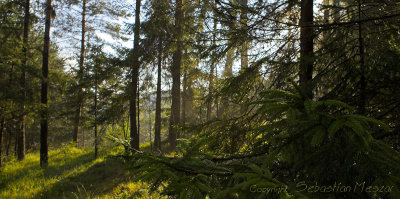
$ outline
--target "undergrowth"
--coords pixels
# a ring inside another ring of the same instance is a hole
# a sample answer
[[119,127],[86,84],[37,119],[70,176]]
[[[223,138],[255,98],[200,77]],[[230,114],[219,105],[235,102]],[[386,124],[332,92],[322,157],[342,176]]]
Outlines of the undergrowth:
[[160,198],[157,193],[149,194],[147,190],[147,184],[137,181],[125,168],[123,160],[113,156],[123,152],[123,147],[101,150],[99,157],[95,159],[92,150],[88,149],[79,149],[71,145],[67,145],[59,149],[55,150],[49,152],[49,164],[47,168],[43,169],[39,168],[39,153],[35,153],[27,154],[26,159],[20,162],[16,160],[12,160],[6,163],[0,170],[0,198]]

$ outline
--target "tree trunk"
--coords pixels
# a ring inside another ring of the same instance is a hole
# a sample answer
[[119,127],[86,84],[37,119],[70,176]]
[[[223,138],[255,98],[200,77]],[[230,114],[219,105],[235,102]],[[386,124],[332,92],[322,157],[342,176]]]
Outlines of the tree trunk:
[[248,0],[240,0],[240,2],[239,2],[242,9],[241,8],[240,21],[240,25],[245,31],[246,35],[244,35],[245,39],[245,40],[241,46],[240,47],[241,68],[242,71],[248,67],[248,51],[249,45],[247,39],[247,23],[248,19],[247,14],[247,10]]
[[366,96],[366,87],[365,68],[364,48],[364,45],[362,33],[361,14],[361,0],[358,0],[358,20],[360,21],[358,24],[358,39],[359,43],[360,67],[360,74],[361,72],[360,81],[360,91],[359,102],[358,109],[359,107],[359,112],[361,115],[365,114]]
[[148,95],[149,105],[148,110],[149,126],[149,135],[150,151],[154,150],[153,149],[152,136],[151,131],[152,133],[152,120],[151,115],[150,102],[151,98],[149,93]]
[[177,127],[180,123],[180,88],[181,84],[180,80],[181,72],[182,48],[182,25],[183,21],[182,4],[182,0],[176,0],[175,21],[176,33],[175,38],[177,41],[176,43],[177,47],[173,55],[173,61],[171,69],[172,79],[173,83],[172,84],[172,91],[171,93],[172,97],[171,112],[169,128],[169,135],[170,151],[175,150],[177,143],[177,137],[178,131]]
[[139,42],[140,36],[139,38],[140,24],[140,14],[141,0],[136,0],[135,20],[134,37],[133,61],[131,76],[131,84],[130,109],[130,117],[131,121],[130,130],[131,141],[130,142],[131,148],[136,149],[134,150],[139,150],[139,133],[137,128],[136,119],[136,109],[137,105],[136,102],[138,86],[139,60],[138,61],[139,55],[138,56],[139,50],[138,51],[139,46]]
[[77,107],[75,114],[75,120],[73,136],[73,142],[77,144],[75,145],[78,146],[78,140],[79,128],[80,124],[81,110],[83,103],[83,93],[82,82],[84,69],[85,49],[85,45],[86,25],[86,0],[83,0],[82,11],[81,32],[81,47],[79,64],[78,79],[78,84],[77,105],[76,103]]
[[[227,51],[225,66],[224,68],[223,77],[228,78],[228,77],[232,77],[233,73],[232,69],[234,58],[234,53],[235,49],[233,47]],[[227,99],[225,98],[227,97],[222,96],[221,100],[221,104],[218,118],[224,117],[228,114],[224,112],[226,112],[229,104]],[[231,43],[230,39],[227,43]],[[229,44],[228,45],[229,47]]]
[[[5,123],[6,127],[5,125],[7,131],[9,135],[7,141],[6,152],[6,156],[9,157],[10,153],[10,149],[12,141],[12,133],[10,123],[9,121],[6,125]],[[13,77],[14,71],[14,65],[11,65],[9,75],[9,84],[10,86],[13,85],[14,83],[14,75]],[[8,87],[10,88],[12,87],[10,87]]]
[[17,139],[18,137],[17,156],[18,160],[22,160],[25,159],[25,130],[24,126],[25,110],[26,86],[26,77],[27,57],[28,35],[29,29],[29,25],[30,15],[29,11],[30,7],[30,0],[26,0],[25,3],[24,29],[23,36],[23,58],[21,70],[20,84],[21,88],[21,105],[20,110],[19,129]]
[[5,129],[8,133],[7,143],[6,148],[6,156],[9,157],[10,152],[10,148],[12,139],[12,135],[11,128],[10,129],[9,124],[5,124]]
[[[98,102],[97,96],[97,92],[98,88],[97,83],[97,75],[95,75],[95,85],[94,102],[94,134],[94,138],[95,136],[94,143],[94,155],[96,159],[98,155],[98,138],[97,119],[98,111],[97,100]],[[125,127],[124,130],[125,132]]]
[[[213,101],[211,97],[213,93],[213,89],[214,73],[215,64],[214,57],[212,57],[212,58],[210,66],[209,82],[209,86],[208,90],[209,94],[210,97],[208,102],[207,103],[207,110],[206,114],[207,120],[209,120],[211,119],[212,109],[212,105]],[[216,31],[217,23],[215,12],[214,14],[213,25],[213,33],[212,46],[215,46],[216,35]],[[212,53],[215,54],[215,52]]]
[[2,165],[2,151],[3,147],[2,149],[3,139],[3,133],[5,120],[3,116],[1,120],[0,133],[0,168]]
[[50,37],[50,33],[51,17],[52,11],[51,0],[46,0],[46,13],[45,24],[44,41],[43,56],[42,73],[41,96],[41,124],[40,145],[41,143],[40,150],[40,165],[43,169],[43,167],[47,167],[48,163],[48,119],[47,94],[48,96],[48,71],[49,59]]
[[[140,87],[139,80],[138,78],[137,93],[137,134],[139,135],[138,138],[139,146],[140,144]],[[140,72],[139,70],[138,77],[140,76]]]
[[300,86],[303,90],[308,98],[313,98],[312,73],[313,75],[313,40],[314,36],[313,25],[313,0],[301,0],[301,8],[300,31],[300,68],[299,72],[300,82]]
[[184,67],[183,82],[183,89],[181,98],[182,100],[181,105],[182,103],[181,110],[181,121],[180,121],[182,126],[184,126],[186,122],[187,112],[187,106],[188,96],[187,91],[188,93],[187,84],[188,80],[187,79],[187,74],[188,66],[186,66]]
[[157,84],[156,99],[156,103],[155,122],[155,126],[154,149],[160,151],[161,151],[161,77],[162,67],[161,69],[162,63],[163,50],[162,41],[162,36],[159,37],[158,56],[157,76]]
[[18,129],[19,128],[15,129],[15,135],[14,139],[15,137],[14,142],[14,156],[18,157],[17,156],[17,151],[18,137]]
[[[248,68],[248,55],[249,43],[247,40],[247,23],[248,19],[247,14],[247,10],[248,0],[240,0],[241,11],[240,16],[240,24],[245,31],[246,35],[244,36],[245,40],[241,46],[240,47],[241,68],[241,71],[247,70],[245,69]],[[240,107],[240,114],[243,114],[247,112],[247,108],[244,104],[241,104]],[[246,96],[244,96],[244,100],[243,103],[246,101]]]

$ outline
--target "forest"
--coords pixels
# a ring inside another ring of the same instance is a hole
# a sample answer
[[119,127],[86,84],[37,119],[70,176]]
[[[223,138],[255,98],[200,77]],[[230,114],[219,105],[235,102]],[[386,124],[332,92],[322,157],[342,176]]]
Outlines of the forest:
[[395,0],[98,0],[0,0],[0,198],[211,198],[225,199],[282,198],[359,198],[400,199],[400,2]]

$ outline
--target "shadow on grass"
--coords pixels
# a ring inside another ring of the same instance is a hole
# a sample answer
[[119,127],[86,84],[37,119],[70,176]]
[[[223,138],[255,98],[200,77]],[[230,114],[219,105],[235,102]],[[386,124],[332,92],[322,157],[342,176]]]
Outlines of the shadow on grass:
[[[52,153],[49,158],[49,165],[43,172],[45,178],[51,178],[59,176],[65,171],[72,169],[81,164],[83,164],[92,160],[93,155],[88,153],[83,154],[75,157],[68,157],[65,151],[57,151],[59,152]],[[7,164],[24,164],[21,168],[17,169],[13,169],[13,171],[9,172],[5,172],[0,174],[1,175],[0,190],[7,188],[6,185],[18,181],[22,178],[29,176],[34,172],[40,171],[42,170],[39,165],[39,159],[34,160],[27,160],[20,162],[10,162]],[[60,162],[65,164],[58,166]],[[39,173],[33,175],[40,175]],[[33,177],[40,177],[38,176],[32,176]],[[39,154],[36,155],[39,156]]]
[[[19,180],[19,179],[29,175],[30,172],[35,169],[39,169],[41,168],[37,165],[32,164],[28,166],[24,166],[21,170],[20,168],[17,173],[0,173],[0,191],[7,188],[7,186],[6,185]],[[1,172],[3,172],[2,170]]]
[[[86,153],[76,157],[67,159],[66,160],[58,158],[51,161],[54,163],[50,163],[47,168],[44,169],[44,177],[46,178],[50,178],[57,177],[61,175],[65,172],[72,170],[82,165],[90,162],[94,160],[93,156],[94,155],[90,153]],[[63,164],[59,165],[58,161],[59,162],[65,162],[65,164]]]
[[[105,160],[97,163],[87,168],[81,172],[66,178],[64,178],[43,192],[37,194],[34,198],[93,198],[110,192],[116,187],[120,184],[126,182],[130,180],[129,173],[124,169],[124,165],[122,160],[114,158],[106,158]],[[87,157],[86,156],[78,158],[82,160],[77,160],[75,161],[84,164]],[[48,168],[48,174],[52,173],[51,169],[52,170],[57,170],[61,168]],[[47,176],[50,177],[51,175]]]

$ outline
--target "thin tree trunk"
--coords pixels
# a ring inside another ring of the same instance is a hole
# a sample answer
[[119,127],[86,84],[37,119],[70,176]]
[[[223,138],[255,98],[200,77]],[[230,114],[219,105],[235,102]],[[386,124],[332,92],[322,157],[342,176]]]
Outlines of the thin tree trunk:
[[[139,136],[138,140],[139,142],[139,146],[140,144],[140,86],[139,81],[138,79],[137,94],[137,133]],[[139,77],[141,75],[139,74],[138,74]],[[138,72],[140,73],[140,71]]]
[[[6,130],[7,130],[9,134],[7,145],[6,153],[7,157],[10,155],[10,149],[12,141],[12,134],[10,124],[10,122],[6,124]],[[10,86],[13,85],[14,83],[14,75],[13,77],[14,71],[14,65],[11,65],[11,66],[9,74],[9,84]],[[8,87],[10,88],[12,87],[10,87]],[[13,103],[12,101],[11,103]]]
[[26,0],[25,3],[24,29],[23,36],[23,59],[22,64],[20,81],[21,91],[21,106],[20,108],[21,110],[19,122],[19,129],[17,138],[18,138],[17,154],[18,160],[22,160],[25,159],[25,131],[24,126],[25,110],[26,86],[26,77],[27,57],[28,35],[29,29],[29,25],[30,15],[29,11],[30,7],[30,0]]
[[149,140],[150,146],[150,150],[151,152],[153,147],[152,138],[152,133],[151,135],[152,129],[152,122],[150,105],[150,101],[151,99],[149,94],[148,98],[149,96],[149,108],[148,112],[149,122]]
[[43,169],[43,167],[47,167],[48,163],[48,143],[47,145],[48,137],[48,109],[47,105],[48,85],[48,71],[49,59],[50,37],[50,33],[51,17],[52,11],[51,0],[46,0],[46,12],[45,29],[44,40],[43,57],[42,74],[41,97],[41,125],[40,145],[41,143],[40,152],[40,165]]
[[15,137],[14,142],[14,156],[18,157],[17,156],[17,152],[18,138],[18,129],[19,128],[15,129],[15,133],[14,137],[15,135],[14,139]]
[[[224,67],[223,77],[227,78],[228,77],[232,77],[233,73],[232,69],[234,57],[234,52],[235,50],[232,46],[232,48],[228,50],[226,57],[225,68]],[[228,101],[225,96],[221,100],[221,104],[218,118],[224,117],[228,114],[226,112],[229,105]],[[227,42],[230,43],[230,41]]]
[[175,150],[177,144],[178,130],[177,128],[180,123],[180,88],[181,84],[180,80],[181,72],[182,48],[182,25],[183,21],[182,4],[182,0],[176,0],[175,21],[176,33],[175,38],[177,41],[176,43],[177,47],[173,55],[173,61],[171,69],[172,77],[172,91],[171,93],[172,97],[171,112],[169,128],[169,133],[170,151]]
[[[248,55],[249,43],[247,40],[247,23],[248,19],[247,14],[247,10],[248,0],[240,0],[240,6],[242,7],[240,15],[240,24],[245,31],[246,35],[244,36],[245,40],[241,46],[240,47],[241,68],[241,71],[247,70],[245,69],[248,68]],[[240,107],[240,114],[243,114],[247,112],[247,108],[245,105],[241,104]],[[243,103],[244,103],[246,99],[244,99]],[[243,97],[246,98],[246,96]]]
[[73,136],[73,142],[75,142],[77,147],[78,145],[78,140],[79,128],[80,124],[81,110],[83,103],[83,92],[82,83],[84,68],[85,50],[86,20],[86,0],[83,0],[82,11],[81,32],[81,43],[80,58],[79,62],[78,81],[79,81],[77,99],[77,108],[75,114],[75,120]]
[[131,80],[131,84],[130,109],[130,117],[131,121],[130,132],[131,140],[130,144],[133,149],[138,150],[139,150],[139,134],[136,122],[136,111],[137,103],[136,105],[138,79],[139,67],[139,60],[138,62],[139,54],[138,56],[139,50],[138,51],[139,46],[139,42],[140,36],[139,38],[140,24],[140,14],[141,0],[136,0],[135,20],[134,37],[133,61],[132,70]]
[[244,43],[240,46],[240,51],[241,65],[241,69],[242,71],[248,67],[248,51],[249,45],[247,39],[247,23],[248,19],[247,14],[247,10],[248,1],[246,0],[240,0],[240,6],[242,7],[240,15],[240,26],[245,30],[246,35],[244,35],[245,39]]
[[155,129],[154,146],[155,150],[161,151],[161,77],[162,67],[161,69],[162,63],[163,50],[162,41],[162,36],[159,37],[158,56],[157,76],[157,84],[156,99],[156,103],[155,122]]
[[366,95],[366,87],[365,68],[365,64],[364,49],[364,45],[362,33],[361,14],[361,0],[358,0],[358,20],[360,21],[358,24],[358,39],[359,43],[360,67],[360,71],[361,75],[360,80],[360,84],[359,113],[363,115],[364,113],[365,115]]
[[[97,83],[97,75],[95,75],[96,77],[95,81],[95,85],[94,102],[94,110],[95,108],[94,115],[94,137],[95,135],[94,144],[94,155],[96,159],[98,155],[98,139],[97,122],[98,118],[97,117],[98,113],[98,109],[97,102],[98,101],[97,96],[97,92],[98,88]],[[125,129],[124,130],[125,132]]]
[[313,26],[313,0],[301,0],[301,8],[300,31],[300,69],[299,73],[300,81],[300,85],[305,93],[309,98],[313,98],[312,74],[313,74],[313,42],[314,35]]
[[[232,68],[233,67],[234,55],[236,49],[232,45],[233,39],[231,34],[229,39],[228,37],[228,47],[230,47],[227,52],[226,55],[226,59],[224,69],[222,76],[222,77],[226,78],[228,77],[232,77],[233,73]],[[228,101],[225,96],[221,96],[223,97],[219,100],[221,104],[219,113],[218,118],[225,117],[228,115],[226,112],[229,104]],[[229,31],[235,31],[236,27],[236,21],[233,21],[231,25],[229,25]],[[232,15],[233,17],[234,15],[236,19],[236,12],[233,12]],[[235,3],[235,2],[231,0],[231,3]]]
[[6,131],[8,132],[8,136],[6,150],[6,156],[9,157],[11,142],[12,138],[12,134],[11,129],[8,124],[5,124]]
[[[125,121],[124,117],[122,117],[123,121],[122,122],[123,132],[124,138],[126,141],[127,137],[127,133],[126,130]],[[129,122],[129,119],[128,120]]]
[[[209,94],[210,97],[208,102],[207,103],[207,111],[206,116],[207,114],[207,120],[209,120],[211,119],[212,109],[212,105],[213,101],[211,97],[213,93],[213,89],[214,73],[215,64],[214,57],[212,57],[210,68],[209,81],[209,86],[208,90]],[[217,22],[215,13],[214,12],[213,27],[213,33],[212,46],[215,46],[216,34],[216,28]],[[214,52],[213,54],[215,54]]]
[[2,151],[3,147],[2,149],[3,139],[3,133],[5,120],[3,116],[1,120],[0,135],[0,168],[2,165]]
[[188,66],[186,66],[184,67],[183,82],[183,86],[182,97],[181,95],[182,99],[181,105],[182,103],[181,117],[181,121],[180,121],[182,126],[184,126],[186,122],[186,120],[187,114],[186,116],[187,110],[187,106],[188,96],[187,91],[188,93],[187,84],[187,74]]

